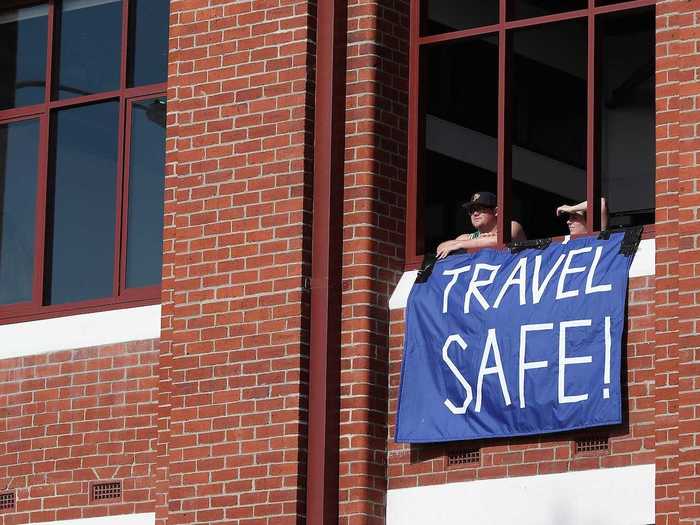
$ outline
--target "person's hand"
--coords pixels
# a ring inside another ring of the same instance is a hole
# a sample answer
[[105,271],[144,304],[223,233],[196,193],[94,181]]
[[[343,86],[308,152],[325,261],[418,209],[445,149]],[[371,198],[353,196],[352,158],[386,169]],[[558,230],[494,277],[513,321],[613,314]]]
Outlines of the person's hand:
[[458,240],[449,240],[442,243],[438,246],[436,251],[437,259],[442,259],[447,256],[451,252],[460,249],[460,244]]
[[573,207],[568,205],[563,205],[558,207],[556,211],[556,215],[559,216],[565,214],[571,213]]

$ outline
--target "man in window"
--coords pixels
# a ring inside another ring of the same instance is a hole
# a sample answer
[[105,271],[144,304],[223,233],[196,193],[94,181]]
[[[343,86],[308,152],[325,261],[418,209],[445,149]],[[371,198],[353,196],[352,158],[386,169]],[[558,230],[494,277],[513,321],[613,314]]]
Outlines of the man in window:
[[[437,258],[442,259],[452,252],[461,249],[471,249],[495,246],[497,242],[498,212],[496,195],[490,192],[477,192],[463,206],[468,211],[472,225],[477,229],[474,233],[460,235],[455,239],[446,241],[440,244],[436,251]],[[526,236],[522,227],[517,221],[511,221],[511,239],[515,241],[525,240]]]
[[[570,235],[578,235],[587,233],[587,222],[586,218],[587,204],[587,200],[577,204],[571,205],[563,205],[558,207],[556,211],[557,216],[562,216],[566,217],[566,222]],[[607,229],[607,221],[608,217],[606,199],[601,197],[601,230]]]

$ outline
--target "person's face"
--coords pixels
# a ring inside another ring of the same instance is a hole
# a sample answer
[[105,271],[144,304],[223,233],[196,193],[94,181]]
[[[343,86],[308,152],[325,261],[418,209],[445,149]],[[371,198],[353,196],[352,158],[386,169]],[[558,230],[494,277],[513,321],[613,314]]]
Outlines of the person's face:
[[496,223],[497,211],[495,208],[491,208],[479,205],[475,205],[471,207],[469,212],[472,225],[478,229],[490,227]]
[[570,234],[573,235],[583,234],[587,233],[587,226],[586,221],[584,216],[579,214],[569,214],[566,222],[569,229]]

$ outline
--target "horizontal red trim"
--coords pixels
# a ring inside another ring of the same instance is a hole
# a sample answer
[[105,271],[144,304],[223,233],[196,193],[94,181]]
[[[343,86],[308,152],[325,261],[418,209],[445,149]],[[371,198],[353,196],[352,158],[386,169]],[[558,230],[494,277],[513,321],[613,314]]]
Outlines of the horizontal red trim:
[[427,36],[418,38],[418,45],[431,44],[445,41],[449,41],[461,39],[493,33],[497,33],[500,28],[500,24],[492,24],[494,25],[483,26],[475,28],[461,30]]
[[160,83],[130,88],[74,97],[60,100],[54,100],[46,103],[4,110],[0,111],[0,121],[18,120],[22,118],[40,115],[49,110],[82,105],[116,99],[123,97],[128,99],[155,96],[164,96],[167,89],[167,83]]
[[37,104],[39,105],[34,105],[2,110],[0,110],[0,121],[6,122],[9,121],[18,120],[35,116],[40,116],[45,113],[45,104]]
[[115,300],[114,298],[88,301],[63,305],[45,306],[39,309],[26,304],[0,308],[0,325],[76,315],[100,312],[133,307],[160,304],[161,300],[160,291],[155,295],[144,297],[134,297]]

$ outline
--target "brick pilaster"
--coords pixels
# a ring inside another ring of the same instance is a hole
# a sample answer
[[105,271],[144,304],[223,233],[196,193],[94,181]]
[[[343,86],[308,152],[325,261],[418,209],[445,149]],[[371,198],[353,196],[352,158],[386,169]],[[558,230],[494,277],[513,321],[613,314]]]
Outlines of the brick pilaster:
[[409,2],[405,0],[379,1],[353,0],[348,3],[348,36],[345,191],[344,213],[342,363],[341,382],[340,521],[346,524],[383,523],[385,506],[389,324],[388,299],[401,273],[403,261],[407,128],[408,26]]
[[306,363],[306,274],[310,143],[309,78],[313,78],[309,63],[311,19],[307,0],[226,1],[176,0],[172,2],[170,68],[171,80],[169,118],[167,201],[161,387],[162,407],[159,454],[169,464],[167,496],[159,500],[159,523],[296,523],[304,511]]
[[679,357],[678,372],[678,433],[679,523],[685,525],[700,524],[700,309],[698,305],[698,286],[700,282],[700,132],[700,85],[698,81],[700,70],[700,2],[681,2],[678,17],[678,62],[679,66],[678,139],[678,304]]
[[656,265],[655,326],[656,347],[655,354],[655,389],[656,503],[657,525],[671,525],[678,522],[678,301],[678,133],[678,98],[679,92],[678,41],[678,1],[668,1],[657,4],[656,29],[656,95],[657,99],[656,132],[657,151],[656,160]]

